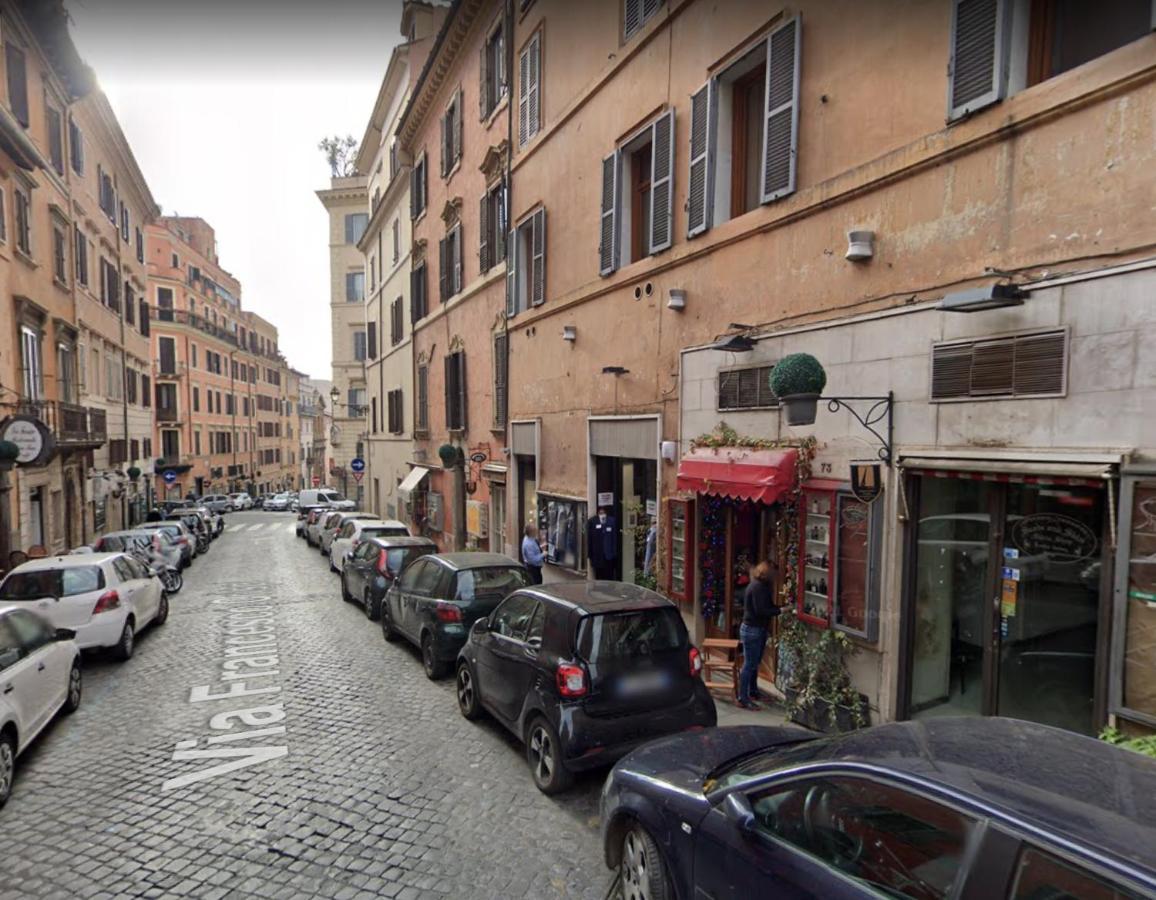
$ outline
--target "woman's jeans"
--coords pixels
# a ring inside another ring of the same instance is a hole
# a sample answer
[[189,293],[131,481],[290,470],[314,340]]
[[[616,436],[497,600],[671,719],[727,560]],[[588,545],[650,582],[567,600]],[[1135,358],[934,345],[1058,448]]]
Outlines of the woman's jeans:
[[739,680],[739,703],[745,703],[750,701],[752,693],[758,693],[757,678],[758,668],[764,652],[769,630],[742,623],[739,634],[744,656],[744,661]]

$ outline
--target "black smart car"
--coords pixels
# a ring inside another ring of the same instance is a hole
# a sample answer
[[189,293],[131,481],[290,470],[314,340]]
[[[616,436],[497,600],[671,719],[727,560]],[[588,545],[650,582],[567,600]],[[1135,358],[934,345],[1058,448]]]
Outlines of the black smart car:
[[341,589],[343,601],[360,603],[368,618],[375,621],[379,619],[385,594],[406,567],[417,558],[438,552],[436,543],[426,537],[396,537],[371,538],[360,543],[341,563]]
[[459,657],[456,686],[460,712],[471,720],[486,710],[525,743],[535,784],[546,794],[566,789],[575,771],[608,765],[644,741],[685,730],[716,725],[715,704],[700,677],[702,663],[675,604],[650,590],[620,582],[578,582],[534,587],[512,593],[488,618],[477,621]]
[[803,900],[852,900],[885,897],[1038,900],[1139,900],[1156,896],[1156,761],[1096,740],[1046,726],[1009,719],[962,717],[890,724],[829,738],[791,728],[721,728],[655,742],[622,759],[610,774],[602,793],[602,830],[606,864],[621,874],[623,898],[717,898],[788,897]]
[[420,557],[406,567],[401,576],[390,586],[381,609],[382,632],[386,640],[393,641],[399,634],[421,648],[423,667],[428,678],[441,678],[454,663],[474,622],[490,613],[513,591],[529,584],[530,578],[524,567],[507,556],[482,552],[458,552]]

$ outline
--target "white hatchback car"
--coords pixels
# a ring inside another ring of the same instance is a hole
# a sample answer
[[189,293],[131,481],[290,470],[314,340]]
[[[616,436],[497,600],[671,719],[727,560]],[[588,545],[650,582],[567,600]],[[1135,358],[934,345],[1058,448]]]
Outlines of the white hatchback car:
[[374,514],[360,511],[339,512],[331,518],[326,521],[323,528],[319,530],[319,542],[320,552],[324,555],[329,555],[333,540],[344,525],[350,521],[377,521],[378,517]]
[[346,553],[352,551],[364,540],[374,537],[387,537],[410,536],[410,532],[404,523],[394,520],[363,519],[359,518],[346,519],[337,530],[331,540],[330,547],[330,570],[339,573],[343,568]]
[[70,713],[80,706],[82,692],[80,653],[71,630],[53,628],[45,618],[19,606],[0,605],[0,808],[7,802],[12,789],[16,760],[61,709]]
[[13,569],[0,584],[0,604],[21,606],[42,615],[55,628],[71,629],[76,632],[75,642],[81,649],[108,648],[122,661],[132,657],[137,632],[149,624],[162,625],[169,614],[169,601],[160,581],[130,556],[120,553],[94,553],[32,560]]
[[250,510],[253,506],[253,500],[247,492],[232,493],[228,495],[232,510]]

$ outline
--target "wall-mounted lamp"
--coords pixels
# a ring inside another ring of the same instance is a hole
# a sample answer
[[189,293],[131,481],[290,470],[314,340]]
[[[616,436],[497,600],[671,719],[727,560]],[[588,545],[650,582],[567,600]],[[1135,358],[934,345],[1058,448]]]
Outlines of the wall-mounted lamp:
[[685,290],[679,289],[671,289],[668,293],[668,300],[667,307],[672,310],[679,311],[684,311],[686,304],[686,294]]
[[752,351],[755,346],[755,342],[750,338],[745,335],[739,334],[731,335],[717,341],[712,345],[712,349],[720,351],[739,353]]
[[1029,293],[1014,285],[1008,284],[994,284],[988,286],[945,295],[938,306],[941,311],[967,313],[1022,305]]
[[855,262],[866,261],[873,257],[874,232],[866,230],[853,230],[848,232],[848,248],[845,255],[846,260]]
[[564,325],[562,331],[562,336],[565,341],[570,342],[576,341],[577,331],[576,326],[572,325]]

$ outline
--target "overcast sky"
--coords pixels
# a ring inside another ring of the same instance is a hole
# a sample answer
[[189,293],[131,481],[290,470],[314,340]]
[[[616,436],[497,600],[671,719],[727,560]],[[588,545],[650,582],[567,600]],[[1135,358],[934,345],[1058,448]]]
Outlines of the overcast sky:
[[74,20],[73,38],[107,94],[153,194],[164,213],[204,217],[216,230],[220,263],[242,282],[244,307],[272,321],[279,328],[281,348],[292,366],[321,379],[330,376],[330,334],[327,218],[313,191],[328,185],[329,169],[316,145],[325,134],[351,134],[360,141],[393,46],[399,42],[401,0],[334,0],[309,4],[203,0],[194,3],[159,0],[65,0]]

